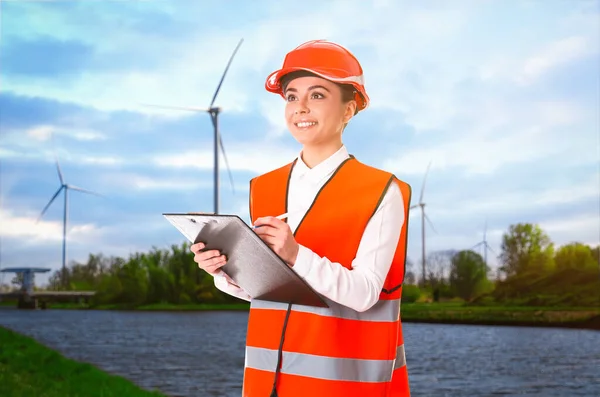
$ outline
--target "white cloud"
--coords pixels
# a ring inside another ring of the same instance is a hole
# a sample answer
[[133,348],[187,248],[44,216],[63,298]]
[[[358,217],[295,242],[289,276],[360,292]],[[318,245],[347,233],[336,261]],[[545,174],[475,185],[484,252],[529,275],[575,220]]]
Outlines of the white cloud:
[[275,137],[274,138],[283,136],[289,132],[284,114],[285,110],[285,103],[282,98],[281,102],[278,100],[270,102],[264,101],[260,102],[260,111],[267,120],[270,126],[270,128],[265,134],[267,138]]
[[[231,170],[244,171],[248,171],[258,173],[262,173],[284,165],[290,162],[298,155],[298,151],[288,146],[264,142],[254,142],[241,145],[237,144],[231,145],[226,149],[227,157]],[[159,155],[154,157],[153,161],[156,165],[167,168],[186,168],[209,169],[213,168],[213,150],[202,149],[202,150],[187,151],[182,153]],[[219,152],[220,169],[224,171],[226,166],[221,152]]]
[[[108,156],[75,153],[65,150],[57,150],[58,160],[61,166],[68,163],[73,164],[85,164],[111,166],[116,166],[134,163],[123,157],[116,155]],[[55,162],[54,152],[50,149],[31,146],[25,143],[21,146],[15,146],[9,149],[5,148],[0,148],[0,159],[17,159],[42,160],[54,164]],[[139,164],[143,161],[139,159]]]
[[125,160],[122,158],[114,156],[102,156],[80,155],[75,155],[67,157],[70,162],[74,163],[85,164],[108,165],[120,165],[125,163]]
[[70,134],[77,140],[82,141],[88,141],[101,140],[106,139],[106,135],[99,132],[91,130],[84,130],[82,131],[75,131]]
[[[483,106],[484,111],[472,121],[471,130],[448,131],[441,140],[430,139],[421,147],[414,146],[383,162],[385,168],[405,174],[422,174],[431,160],[433,169],[459,167],[468,174],[487,174],[495,172],[503,166],[520,163],[524,164],[554,156],[561,159],[564,165],[583,164],[597,161],[598,157],[597,146],[598,140],[588,122],[594,123],[593,115],[573,103],[557,101],[532,101],[525,103],[491,103]],[[569,135],[571,141],[566,141],[565,137],[569,130],[577,127],[582,133],[575,135]]]
[[139,176],[130,180],[130,185],[136,189],[143,190],[195,190],[201,185],[206,188],[209,184],[203,184],[195,183],[191,180],[159,180],[151,178]]
[[588,182],[574,186],[559,188],[553,188],[539,193],[539,195],[531,197],[529,202],[530,202],[532,206],[546,206],[563,204],[567,204],[594,198],[598,198],[600,201],[600,173],[591,178]]
[[[75,164],[86,164],[110,166],[122,165],[128,163],[126,158],[119,155],[106,156],[102,155],[94,155],[83,153],[76,153],[65,148],[61,148],[60,150],[57,150],[56,155],[60,164],[64,164],[68,163]],[[44,158],[49,162],[55,162],[55,158],[53,152],[51,155],[48,150],[40,151],[40,158]]]
[[[509,214],[516,211],[534,211],[541,208],[572,204],[596,198],[600,201],[600,174],[596,174],[584,182],[577,182],[573,185],[553,186],[543,190],[517,191],[506,191],[502,194],[484,195],[474,198],[465,198],[455,203],[452,207],[446,206],[433,208],[429,211],[435,211],[436,215],[453,219],[468,214]],[[443,197],[436,197],[437,202],[449,201]]]
[[[62,221],[49,221],[42,218],[38,223],[36,217],[32,217],[27,215],[17,215],[12,210],[0,209],[0,236],[8,238],[16,238],[30,245],[34,245],[46,242],[51,242],[62,241],[63,225]],[[102,229],[93,224],[75,224],[71,222],[67,227],[67,245],[69,242],[82,243],[90,243],[102,237]]]
[[6,159],[20,157],[20,152],[13,150],[0,147],[0,159],[4,158]]
[[[150,157],[142,156],[126,156],[125,153],[116,149],[115,154],[107,155],[72,152],[66,145],[56,149],[56,154],[61,165],[67,164],[84,164],[106,166],[144,165],[151,163],[166,168],[191,168],[208,170],[214,168],[213,151],[212,147],[186,150],[182,152],[169,153],[164,151]],[[232,171],[247,171],[261,173],[290,162],[297,156],[299,149],[287,145],[275,143],[270,139],[275,135],[280,135],[280,131],[273,130],[271,134],[266,134],[264,142],[256,141],[249,143],[232,142],[226,144],[227,159]],[[0,158],[12,159],[17,158],[41,159],[51,163],[55,162],[54,152],[51,147],[36,147],[37,150],[31,150],[32,146],[25,142],[15,141],[15,146],[9,149],[0,148]],[[219,151],[219,166],[221,170],[226,171],[226,163],[221,151]],[[46,126],[47,130],[52,130],[53,126]],[[263,154],[270,153],[269,157]]]
[[600,245],[600,212],[596,212],[577,215],[573,217],[552,220],[540,222],[540,227],[547,233],[557,246],[561,246],[573,242],[581,242],[593,246]]
[[574,36],[558,40],[549,44],[536,53],[532,55],[525,60],[521,71],[516,77],[517,82],[524,84],[529,84],[553,68],[566,64],[591,53],[598,51],[597,49],[592,49],[586,38],[579,36]]
[[150,176],[137,173],[121,171],[113,174],[103,174],[100,176],[101,184],[109,184],[112,189],[130,189],[148,191],[196,191],[203,188],[208,188],[213,187],[212,180],[202,179],[192,176],[188,178],[178,177]]
[[41,142],[49,141],[54,136],[67,136],[79,141],[89,141],[102,140],[106,139],[106,135],[100,132],[88,128],[78,129],[72,127],[57,125],[50,125],[45,124],[39,125],[24,130],[16,129],[9,129],[3,133],[10,134],[17,137],[21,134],[24,134],[28,137]]
[[54,130],[55,129],[51,126],[46,125],[42,125],[31,128],[26,131],[26,135],[30,138],[35,139],[41,141],[46,141],[50,139]]
[[600,213],[595,213],[593,214],[585,214],[572,218],[554,220],[543,222],[541,223],[540,227],[549,233],[563,232],[572,232],[585,231],[588,229],[596,232],[599,237],[598,243],[600,243]]

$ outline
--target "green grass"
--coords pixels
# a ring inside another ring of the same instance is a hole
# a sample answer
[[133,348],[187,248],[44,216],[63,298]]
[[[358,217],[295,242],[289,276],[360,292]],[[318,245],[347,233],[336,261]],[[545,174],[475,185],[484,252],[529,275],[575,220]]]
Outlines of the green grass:
[[0,326],[0,396],[5,397],[141,397],[166,397],[158,392],[145,391],[124,378],[106,373],[92,365],[71,360],[37,342],[33,339]]
[[402,305],[401,315],[404,322],[429,322],[452,323],[483,324],[545,325],[551,326],[558,325],[586,325],[597,324],[590,327],[597,329],[600,316],[600,308],[580,307],[546,307],[524,306],[476,306],[459,303],[413,303]]

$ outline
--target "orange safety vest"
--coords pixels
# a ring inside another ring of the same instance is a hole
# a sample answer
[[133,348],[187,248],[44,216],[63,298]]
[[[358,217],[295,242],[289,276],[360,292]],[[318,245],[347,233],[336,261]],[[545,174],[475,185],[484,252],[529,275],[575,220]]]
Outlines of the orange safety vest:
[[[359,312],[324,298],[330,308],[322,308],[252,299],[249,313],[243,386],[243,397],[393,397],[405,397],[410,395],[400,315],[400,307],[405,267],[408,215],[412,188],[391,174],[363,164],[350,155],[338,168],[318,193],[314,201],[294,233],[297,242],[309,248],[317,254],[350,269],[365,228],[382,200],[389,185],[396,182],[400,188],[404,201],[405,220],[390,270],[384,283],[379,300],[373,307],[363,312]],[[295,161],[285,166],[250,180],[250,216],[253,222],[258,218],[287,212],[288,183]]]

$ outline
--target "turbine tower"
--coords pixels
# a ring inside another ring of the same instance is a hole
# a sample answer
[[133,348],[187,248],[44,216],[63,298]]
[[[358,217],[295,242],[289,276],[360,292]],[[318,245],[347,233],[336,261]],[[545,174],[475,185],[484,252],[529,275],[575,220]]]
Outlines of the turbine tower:
[[487,223],[487,218],[484,225],[483,240],[478,243],[471,248],[474,249],[478,247],[483,246],[484,254],[484,262],[487,268],[487,252],[489,249],[492,253],[496,254],[489,244],[488,243],[486,239]]
[[232,190],[235,194],[233,179],[227,159],[222,139],[219,130],[218,118],[221,108],[213,106],[228,70],[236,53],[243,42],[243,37],[234,50],[229,60],[208,108],[171,106],[155,105],[146,104],[146,106],[168,109],[182,110],[200,112],[206,112],[210,114],[214,133],[214,213],[219,215],[219,159],[218,148],[220,146],[226,165],[229,175]]
[[58,195],[64,189],[63,225],[62,259],[62,276],[61,276],[63,287],[66,287],[66,235],[68,212],[68,189],[102,197],[102,195],[73,185],[67,184],[64,179],[55,153],[55,162],[60,182],[60,186],[56,192],[44,208],[38,218],[36,224],[40,221],[44,214]]
[[431,160],[427,167],[422,186],[418,203],[410,207],[412,209],[419,207],[421,208],[421,221],[422,253],[422,281],[424,286],[426,279],[426,259],[425,236],[425,220],[427,220],[433,231],[437,233],[431,221],[425,212],[425,202],[423,201],[425,185],[426,180],[429,170],[431,164]]

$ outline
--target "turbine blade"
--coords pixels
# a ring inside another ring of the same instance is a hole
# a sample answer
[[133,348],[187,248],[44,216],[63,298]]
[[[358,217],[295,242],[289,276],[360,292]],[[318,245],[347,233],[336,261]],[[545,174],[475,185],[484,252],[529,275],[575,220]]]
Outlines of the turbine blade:
[[431,161],[430,161],[427,167],[426,172],[424,177],[421,191],[419,201],[421,203],[423,202],[423,198],[424,194],[425,185],[428,173],[431,165]]
[[65,186],[66,185],[61,185],[60,187],[52,197],[44,208],[36,221],[37,224],[40,221],[44,214],[61,191]]
[[243,41],[243,37],[239,42],[232,54],[225,69],[220,81],[214,94],[211,102],[209,108],[212,108],[219,92],[227,72],[231,64],[234,57],[237,52]]
[[64,183],[64,181],[60,166],[57,157],[56,160],[55,159],[58,175],[62,186]]
[[177,106],[155,105],[151,104],[140,104],[141,106],[167,109],[178,110],[192,111],[201,112],[208,112],[209,110],[204,108],[194,107],[186,106],[188,107],[178,106]]
[[234,184],[232,174],[229,166],[226,154],[223,143],[221,134],[219,134],[219,145],[221,149],[226,165],[229,175],[231,187],[232,187],[232,191],[235,195],[235,191]]
[[72,185],[66,185],[67,188],[89,194],[95,195],[101,197],[106,197],[98,193],[85,189]]
[[486,241],[485,244],[485,248],[490,250],[494,255],[498,255],[496,253]]
[[417,204],[412,206],[409,208],[412,209],[419,207],[419,205]]
[[487,224],[487,218],[485,220],[484,227],[484,231],[483,238],[484,236],[483,240],[486,241]]
[[51,136],[52,143],[53,149],[53,153],[58,174],[61,185],[64,185],[64,180],[59,163],[58,157],[56,151],[56,147],[54,138],[54,134],[52,131]]
[[437,234],[438,234],[438,233],[433,224],[427,215],[428,214],[424,214],[425,217],[427,221],[431,227],[433,231]]
[[478,247],[484,243],[482,242],[480,242],[478,243],[471,247],[473,248],[470,249],[474,249]]

